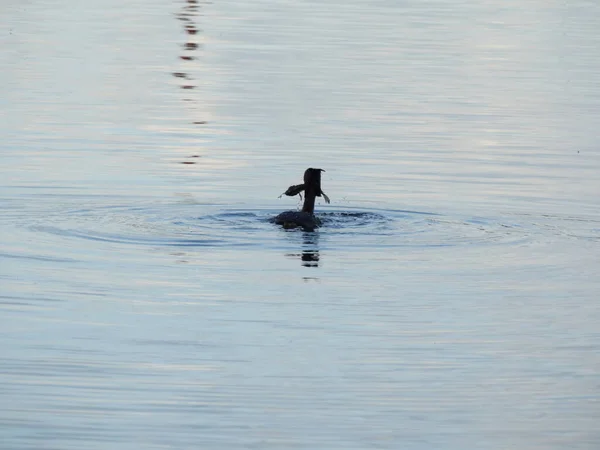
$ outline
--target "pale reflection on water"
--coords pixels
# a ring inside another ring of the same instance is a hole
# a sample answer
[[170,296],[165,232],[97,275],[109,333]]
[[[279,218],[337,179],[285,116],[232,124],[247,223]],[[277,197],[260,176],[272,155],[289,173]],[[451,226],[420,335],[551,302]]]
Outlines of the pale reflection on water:
[[[0,7],[0,91],[4,115],[0,123],[0,286],[0,447],[14,449],[196,448],[589,449],[598,447],[600,346],[598,292],[600,227],[598,134],[600,89],[597,85],[600,7],[592,2],[447,1],[352,3],[154,1],[84,5],[60,0],[22,4],[10,2]],[[280,230],[267,219],[298,203],[276,197],[309,167],[324,167],[323,186],[333,205],[316,205],[324,226],[316,233]]]

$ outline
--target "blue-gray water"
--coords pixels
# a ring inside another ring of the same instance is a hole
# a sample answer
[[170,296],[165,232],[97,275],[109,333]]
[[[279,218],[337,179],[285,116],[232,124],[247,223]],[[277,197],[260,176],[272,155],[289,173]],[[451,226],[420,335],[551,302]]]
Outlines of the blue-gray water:
[[[4,1],[0,14],[0,449],[494,449],[597,449],[600,445],[600,132],[600,3],[583,0],[396,1],[176,1],[84,2],[47,0],[27,2]],[[284,231],[267,221],[277,212],[298,207],[297,199],[276,198],[309,167],[324,167],[323,188],[333,203],[316,207],[325,224],[318,232]]]

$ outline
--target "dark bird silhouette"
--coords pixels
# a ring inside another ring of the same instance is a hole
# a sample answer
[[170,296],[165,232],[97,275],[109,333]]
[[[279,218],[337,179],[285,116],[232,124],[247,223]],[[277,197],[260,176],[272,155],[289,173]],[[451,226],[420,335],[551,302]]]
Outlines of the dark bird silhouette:
[[301,227],[306,231],[313,231],[320,226],[320,220],[314,214],[315,197],[324,197],[326,203],[330,203],[329,198],[323,192],[321,188],[321,173],[325,170],[316,168],[308,168],[304,174],[304,183],[290,186],[282,195],[292,196],[299,195],[304,191],[304,203],[301,211],[285,211],[275,217],[272,221],[277,224],[281,225],[285,228],[292,228]]

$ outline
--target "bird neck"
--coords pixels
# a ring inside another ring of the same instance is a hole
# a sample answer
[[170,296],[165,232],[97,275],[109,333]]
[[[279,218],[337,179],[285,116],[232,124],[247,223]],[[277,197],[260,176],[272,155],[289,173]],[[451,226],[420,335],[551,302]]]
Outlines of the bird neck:
[[314,213],[315,200],[318,193],[316,187],[310,186],[305,189],[305,197],[303,206],[302,211],[310,214]]

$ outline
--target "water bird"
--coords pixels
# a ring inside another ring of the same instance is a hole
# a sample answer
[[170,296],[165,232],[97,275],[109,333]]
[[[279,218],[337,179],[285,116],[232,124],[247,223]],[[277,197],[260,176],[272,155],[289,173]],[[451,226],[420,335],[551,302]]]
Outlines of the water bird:
[[305,231],[313,231],[320,226],[321,222],[314,214],[315,197],[323,197],[327,203],[331,203],[328,197],[321,189],[321,173],[325,170],[317,168],[308,168],[304,173],[304,183],[290,186],[282,195],[290,196],[301,195],[304,190],[304,203],[301,211],[286,211],[281,213],[271,220],[275,223],[281,225],[286,229],[300,227]]

